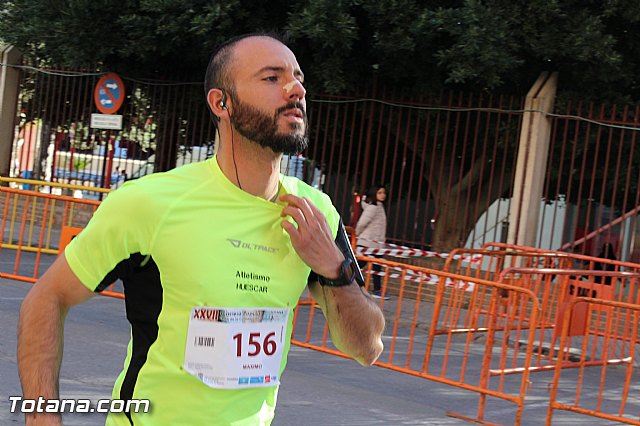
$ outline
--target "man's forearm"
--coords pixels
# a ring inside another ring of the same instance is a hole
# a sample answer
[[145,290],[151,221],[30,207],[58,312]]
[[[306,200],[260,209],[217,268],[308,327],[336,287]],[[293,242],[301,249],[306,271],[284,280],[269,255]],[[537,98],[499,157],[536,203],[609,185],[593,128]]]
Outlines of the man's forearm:
[[327,319],[332,340],[338,349],[352,357],[362,365],[370,365],[374,363],[382,352],[383,348],[381,337],[385,326],[385,322],[381,309],[362,290],[356,283],[343,287],[322,287],[315,282],[313,292],[318,295],[315,300],[321,299],[325,315]]
[[[20,312],[17,353],[19,374],[25,399],[36,399],[40,396],[46,399],[59,399],[59,373],[62,356],[63,340],[63,324],[67,309],[62,307],[54,298],[49,298],[32,291],[24,300]],[[27,414],[27,424],[35,424],[35,416],[47,421],[37,424],[56,424],[59,419],[59,414],[41,413]]]

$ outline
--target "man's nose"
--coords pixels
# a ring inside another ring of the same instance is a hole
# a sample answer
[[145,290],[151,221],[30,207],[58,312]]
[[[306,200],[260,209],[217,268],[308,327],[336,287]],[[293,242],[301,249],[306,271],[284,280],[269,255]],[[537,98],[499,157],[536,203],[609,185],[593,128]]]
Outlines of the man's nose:
[[302,82],[296,79],[294,79],[288,83],[284,87],[284,92],[286,100],[303,100],[306,94],[306,90],[303,85]]

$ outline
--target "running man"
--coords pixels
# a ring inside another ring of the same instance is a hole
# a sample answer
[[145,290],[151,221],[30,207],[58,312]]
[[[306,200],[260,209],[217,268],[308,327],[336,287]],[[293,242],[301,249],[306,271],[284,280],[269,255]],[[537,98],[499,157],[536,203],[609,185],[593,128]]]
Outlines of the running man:
[[[107,425],[269,425],[274,416],[278,388],[290,345],[293,310],[306,285],[326,316],[334,345],[363,365],[373,364],[382,351],[383,314],[361,287],[362,281],[338,214],[327,196],[295,178],[278,173],[282,153],[297,154],[306,148],[308,132],[303,74],[292,51],[273,35],[253,34],[231,39],[213,53],[207,71],[205,89],[207,102],[219,130],[220,146],[214,158],[128,182],[107,197],[83,232],[77,236],[30,291],[22,304],[19,324],[18,365],[25,399],[58,399],[64,318],[71,307],[87,300],[117,278],[123,280],[131,338],[123,370],[115,382],[112,399],[147,399],[152,406],[149,413],[108,414]],[[27,425],[62,423],[58,413],[34,413],[27,415]]]

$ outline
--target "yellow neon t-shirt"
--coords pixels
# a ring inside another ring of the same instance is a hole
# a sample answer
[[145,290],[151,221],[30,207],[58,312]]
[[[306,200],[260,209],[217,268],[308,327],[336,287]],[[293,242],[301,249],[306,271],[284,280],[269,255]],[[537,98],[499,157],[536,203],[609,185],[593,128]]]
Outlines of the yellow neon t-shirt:
[[[192,307],[294,308],[306,284],[310,269],[297,255],[280,223],[283,206],[251,195],[239,189],[224,176],[215,158],[129,182],[108,196],[87,226],[64,251],[71,268],[85,286],[95,291],[119,277],[124,283],[128,318],[131,324],[131,337],[123,370],[115,384],[112,399],[150,399],[150,413],[131,413],[134,425],[182,424],[189,425],[252,425],[269,424],[273,418],[277,395],[277,386],[232,390],[211,388],[183,369],[187,333]],[[339,224],[339,216],[328,196],[295,178],[280,176],[281,191],[308,198],[325,214],[335,238]],[[284,369],[289,348],[293,315],[289,315],[280,375]],[[126,416],[110,414],[106,424],[131,424]]]

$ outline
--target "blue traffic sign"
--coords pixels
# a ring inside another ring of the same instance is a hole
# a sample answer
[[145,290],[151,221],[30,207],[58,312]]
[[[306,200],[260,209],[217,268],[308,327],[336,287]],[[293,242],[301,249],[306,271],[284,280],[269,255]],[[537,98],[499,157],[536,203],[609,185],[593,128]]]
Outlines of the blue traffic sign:
[[116,73],[109,73],[100,78],[100,79],[96,85],[94,92],[94,101],[99,111],[105,114],[112,114],[118,111],[124,100],[125,88],[122,80]]

